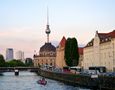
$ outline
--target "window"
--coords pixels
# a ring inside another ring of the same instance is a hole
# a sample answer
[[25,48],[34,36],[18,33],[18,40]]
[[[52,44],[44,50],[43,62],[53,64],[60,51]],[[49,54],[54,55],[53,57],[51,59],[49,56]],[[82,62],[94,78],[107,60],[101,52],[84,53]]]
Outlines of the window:
[[108,41],[108,38],[107,38],[104,40]]

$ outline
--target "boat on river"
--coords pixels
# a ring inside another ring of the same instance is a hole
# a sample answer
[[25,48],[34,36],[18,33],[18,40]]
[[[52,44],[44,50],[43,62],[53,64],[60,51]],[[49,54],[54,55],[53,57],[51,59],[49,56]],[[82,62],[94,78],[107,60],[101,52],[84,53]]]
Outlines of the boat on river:
[[43,79],[37,81],[38,84],[45,85],[47,84],[47,80],[46,82],[45,78],[41,78]]
[[19,70],[17,69],[14,70],[15,76],[18,76],[19,74]]

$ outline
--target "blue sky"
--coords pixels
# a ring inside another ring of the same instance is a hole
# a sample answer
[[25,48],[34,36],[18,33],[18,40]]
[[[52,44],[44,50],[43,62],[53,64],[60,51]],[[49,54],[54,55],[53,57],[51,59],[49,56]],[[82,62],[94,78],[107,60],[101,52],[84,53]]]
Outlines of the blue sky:
[[84,45],[91,40],[94,36],[97,29],[100,32],[109,32],[115,29],[115,0],[0,0],[0,43],[1,41],[0,48],[0,53],[4,54],[5,56],[5,52],[6,48],[14,48],[15,51],[20,50],[24,51],[26,57],[32,57],[34,53],[34,49],[35,51],[39,52],[40,45],[41,47],[46,41],[45,27],[46,29],[47,5],[49,8],[49,20],[51,31],[50,37],[50,41],[56,46],[63,36],[68,37],[76,37],[80,45]]

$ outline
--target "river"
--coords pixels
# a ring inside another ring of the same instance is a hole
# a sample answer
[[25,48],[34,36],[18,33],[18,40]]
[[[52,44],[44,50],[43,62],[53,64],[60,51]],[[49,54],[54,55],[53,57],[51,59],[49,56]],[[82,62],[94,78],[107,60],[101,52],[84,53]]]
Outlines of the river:
[[91,90],[89,89],[85,89],[77,87],[66,85],[60,82],[54,80],[48,79],[46,79],[48,83],[46,84],[48,85],[42,86],[44,85],[37,84],[37,80],[41,79],[41,77],[36,75],[36,74],[31,72],[25,71],[23,71],[19,73],[19,76],[15,76],[14,73],[15,72],[6,72],[2,74],[4,75],[0,76],[0,90]]

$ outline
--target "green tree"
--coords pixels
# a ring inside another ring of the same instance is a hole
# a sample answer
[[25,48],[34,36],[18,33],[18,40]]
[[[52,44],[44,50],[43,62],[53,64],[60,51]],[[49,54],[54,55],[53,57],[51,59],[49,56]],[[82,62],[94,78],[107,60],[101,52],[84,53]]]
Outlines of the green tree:
[[65,61],[68,66],[77,66],[79,62],[79,58],[78,45],[76,38],[68,38],[65,45]]
[[5,61],[3,55],[0,54],[0,67],[4,67],[5,65]]
[[26,58],[25,62],[26,66],[33,66],[33,62],[31,58]]
[[8,62],[7,61],[7,66],[12,67],[25,66],[25,65],[22,61],[18,60],[14,60],[16,59],[12,60]]

